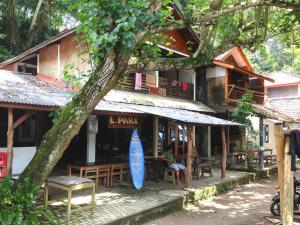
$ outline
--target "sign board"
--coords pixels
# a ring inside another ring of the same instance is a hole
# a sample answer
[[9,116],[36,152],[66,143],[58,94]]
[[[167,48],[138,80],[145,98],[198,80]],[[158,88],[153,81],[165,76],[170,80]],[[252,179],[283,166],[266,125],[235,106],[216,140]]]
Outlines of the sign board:
[[156,87],[156,76],[152,74],[146,74],[146,85],[150,87]]
[[113,128],[137,128],[139,124],[138,118],[134,116],[109,116],[108,123],[108,127]]
[[144,153],[141,141],[139,137],[137,129],[134,129],[131,139],[130,143],[129,152],[129,163],[131,176],[133,184],[136,189],[141,189],[143,185],[144,181]]
[[98,133],[98,120],[96,116],[95,115],[91,115],[90,117],[89,115],[88,122],[88,133]]

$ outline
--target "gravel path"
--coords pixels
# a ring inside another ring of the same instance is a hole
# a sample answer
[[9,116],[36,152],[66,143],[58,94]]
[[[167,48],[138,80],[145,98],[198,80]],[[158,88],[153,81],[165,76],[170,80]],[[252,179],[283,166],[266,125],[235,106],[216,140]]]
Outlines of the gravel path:
[[263,224],[261,219],[265,216],[270,215],[269,207],[270,207],[272,197],[276,194],[277,190],[276,191],[277,183],[276,178],[266,180],[262,180],[242,186],[224,195],[207,200],[201,202],[193,205],[189,205],[187,209],[175,213],[159,219],[147,223],[144,225],[196,225],[194,224],[205,225],[259,225]]

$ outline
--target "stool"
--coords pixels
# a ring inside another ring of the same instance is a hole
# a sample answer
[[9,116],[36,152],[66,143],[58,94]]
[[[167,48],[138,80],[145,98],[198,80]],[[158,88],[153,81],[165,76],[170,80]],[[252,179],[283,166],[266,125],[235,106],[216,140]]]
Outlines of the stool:
[[171,168],[165,168],[164,177],[164,182],[171,182],[175,185],[176,183],[175,170]]

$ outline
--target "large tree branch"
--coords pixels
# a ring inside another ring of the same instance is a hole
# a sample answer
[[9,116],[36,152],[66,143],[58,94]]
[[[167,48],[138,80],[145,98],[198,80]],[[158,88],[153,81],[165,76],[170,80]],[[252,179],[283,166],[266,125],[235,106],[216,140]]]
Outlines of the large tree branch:
[[[215,29],[217,25],[217,21],[214,22],[216,23],[210,23],[212,24],[208,25],[203,28],[203,32],[201,34],[201,38],[198,47],[193,55],[193,57],[197,57],[200,53],[204,52],[207,47],[208,43],[210,42]],[[210,11],[216,11],[220,9],[222,4],[223,0],[213,0],[210,5]]]
[[239,11],[260,6],[272,6],[280,8],[289,9],[293,10],[300,11],[300,5],[295,3],[291,3],[278,0],[262,0],[260,1],[244,2],[237,5],[228,7],[222,10],[218,10],[211,13],[205,15],[197,20],[194,24],[204,24],[212,21],[226,15]]
[[[30,28],[28,32],[28,36],[27,40],[25,44],[26,48],[29,48],[32,44],[34,40],[38,34],[43,28],[47,20],[51,7],[53,3],[53,0],[41,0],[39,1],[44,1],[42,5],[43,7],[42,9],[40,6],[38,10],[37,8],[35,14],[37,13],[37,18],[35,20],[33,17],[32,22]],[[40,4],[40,3],[41,2],[37,3]],[[38,6],[36,7],[38,8]]]

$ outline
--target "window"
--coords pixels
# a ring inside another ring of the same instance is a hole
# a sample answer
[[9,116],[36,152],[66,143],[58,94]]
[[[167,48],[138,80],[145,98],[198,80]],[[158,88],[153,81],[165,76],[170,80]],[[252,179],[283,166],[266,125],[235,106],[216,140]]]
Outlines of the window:
[[35,140],[36,124],[36,120],[31,117],[29,118],[21,124],[18,130],[18,141],[21,142],[25,143],[26,142],[34,142]]

